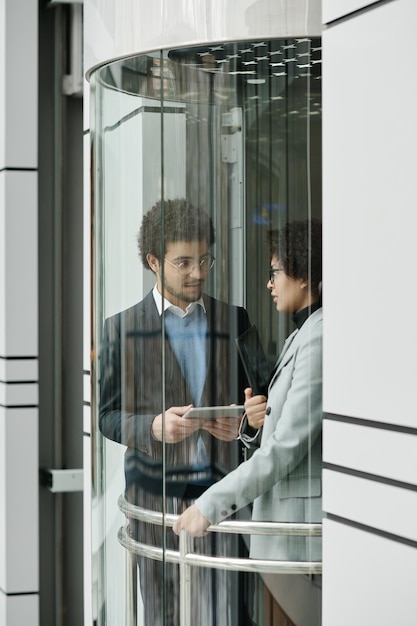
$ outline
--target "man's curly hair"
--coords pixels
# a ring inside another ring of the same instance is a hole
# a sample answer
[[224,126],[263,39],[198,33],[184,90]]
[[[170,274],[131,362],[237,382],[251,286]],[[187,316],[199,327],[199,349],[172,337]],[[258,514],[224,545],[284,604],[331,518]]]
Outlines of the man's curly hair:
[[286,223],[283,227],[278,230],[269,231],[270,255],[278,258],[282,267],[287,275],[292,278],[304,280],[308,282],[313,293],[317,295],[320,291],[320,284],[322,280],[322,226],[319,220],[301,220]]
[[152,253],[160,262],[165,255],[169,244],[180,241],[190,242],[206,240],[209,247],[215,243],[214,227],[211,219],[204,210],[194,206],[184,198],[178,198],[170,200],[159,201],[144,215],[137,239],[140,257],[145,268],[149,268],[146,256]]

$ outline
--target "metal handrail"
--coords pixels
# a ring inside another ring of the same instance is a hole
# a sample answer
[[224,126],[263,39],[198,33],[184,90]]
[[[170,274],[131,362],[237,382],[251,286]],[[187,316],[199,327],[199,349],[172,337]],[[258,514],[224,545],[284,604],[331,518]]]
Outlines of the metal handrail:
[[196,554],[189,552],[190,544],[188,544],[188,548],[185,555],[181,555],[181,551],[176,551],[143,544],[137,541],[130,536],[126,528],[123,527],[119,529],[118,538],[122,546],[132,553],[156,560],[179,564],[185,561],[188,565],[201,566],[217,569],[262,573],[301,574],[321,574],[322,562],[312,561],[277,561],[247,558],[210,556],[208,555]]
[[[181,626],[190,626],[189,621],[191,613],[189,609],[191,600],[190,587],[191,576],[190,571],[192,566],[207,567],[227,570],[276,574],[322,574],[322,563],[318,561],[284,561],[210,556],[192,553],[192,539],[182,530],[180,534],[179,551],[165,549],[140,543],[131,537],[126,527],[121,527],[118,533],[119,542],[127,550],[129,557],[127,570],[132,589],[127,588],[127,607],[126,620],[128,626],[136,625],[136,610],[130,598],[137,593],[137,577],[136,566],[133,562],[134,555],[139,555],[156,560],[177,563],[180,568],[181,596],[180,595],[181,608],[180,612]],[[207,531],[216,532],[242,534],[258,534],[262,535],[319,537],[322,533],[322,525],[318,523],[298,523],[235,521],[226,520],[208,527]],[[129,518],[161,526],[172,527],[178,516],[145,509],[129,503],[122,494],[118,500],[119,509]]]
[[[322,523],[305,523],[271,522],[237,521],[224,520],[218,524],[208,526],[207,531],[214,532],[241,534],[249,534],[283,536],[298,536],[317,537],[322,535]],[[122,494],[118,500],[118,504],[119,508],[127,517],[141,521],[157,525],[172,527],[179,515],[170,514],[149,510],[129,503]]]

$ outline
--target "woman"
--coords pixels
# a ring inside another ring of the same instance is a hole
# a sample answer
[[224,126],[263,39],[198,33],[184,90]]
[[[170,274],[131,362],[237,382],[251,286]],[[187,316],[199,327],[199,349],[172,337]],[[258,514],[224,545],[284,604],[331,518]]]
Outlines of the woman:
[[[251,389],[245,389],[245,416],[241,426],[240,438],[248,446],[259,446],[250,458],[210,488],[177,519],[173,531],[178,534],[183,529],[193,536],[205,535],[210,523],[218,523],[253,501],[252,519],[256,521],[307,522],[321,522],[321,481],[322,363],[321,252],[321,224],[315,221],[299,221],[286,224],[278,233],[271,236],[271,269],[267,285],[278,312],[291,313],[297,329],[288,337],[272,373],[267,396],[253,395]],[[255,536],[251,537],[250,557],[281,560],[321,560],[321,538]]]

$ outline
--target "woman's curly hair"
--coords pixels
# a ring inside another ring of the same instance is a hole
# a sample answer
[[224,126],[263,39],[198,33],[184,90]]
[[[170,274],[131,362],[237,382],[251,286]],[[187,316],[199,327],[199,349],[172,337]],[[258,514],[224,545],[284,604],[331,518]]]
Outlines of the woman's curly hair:
[[140,257],[145,268],[148,268],[147,255],[152,253],[159,261],[165,256],[168,244],[179,241],[189,242],[206,240],[209,247],[215,242],[214,226],[211,219],[204,210],[194,206],[184,198],[179,198],[170,200],[159,201],[144,215],[137,239]]
[[320,290],[320,284],[322,280],[322,226],[319,220],[312,219],[289,222],[278,230],[269,231],[270,256],[276,256],[286,274],[291,278],[304,280],[308,282],[313,293],[318,294]]

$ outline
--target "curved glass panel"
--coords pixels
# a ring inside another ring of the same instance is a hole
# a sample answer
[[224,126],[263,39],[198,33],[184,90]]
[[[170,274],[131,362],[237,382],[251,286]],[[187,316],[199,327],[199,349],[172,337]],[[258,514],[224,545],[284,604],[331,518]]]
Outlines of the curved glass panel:
[[[92,76],[93,274],[94,472],[93,523],[97,583],[96,614],[98,624],[206,625],[299,624],[300,607],[307,607],[310,624],[320,624],[320,581],[321,539],[303,525],[321,523],[321,58],[320,40],[298,39],[230,43],[206,47],[160,51],[118,61],[97,70]],[[226,519],[279,523],[267,534],[206,532],[206,526]],[[223,557],[222,564],[195,563],[182,569],[176,563],[181,528],[183,539],[196,534],[187,548],[198,554]],[[239,410],[226,409],[183,417],[191,407],[227,407],[237,403]],[[159,523],[140,519],[139,508],[162,514]],[[248,567],[240,567],[233,558],[247,559]],[[259,574],[249,569],[260,558]]]

